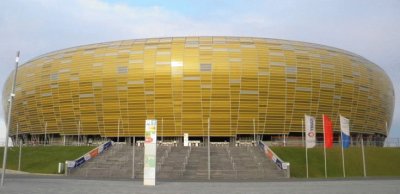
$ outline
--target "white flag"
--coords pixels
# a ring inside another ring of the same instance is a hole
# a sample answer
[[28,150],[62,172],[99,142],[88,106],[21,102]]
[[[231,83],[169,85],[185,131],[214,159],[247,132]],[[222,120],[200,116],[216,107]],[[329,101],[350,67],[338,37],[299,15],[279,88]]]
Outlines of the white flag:
[[309,116],[310,115],[305,115],[305,130],[306,144],[306,148],[311,148],[315,147],[316,143],[316,139],[315,122],[315,117]]

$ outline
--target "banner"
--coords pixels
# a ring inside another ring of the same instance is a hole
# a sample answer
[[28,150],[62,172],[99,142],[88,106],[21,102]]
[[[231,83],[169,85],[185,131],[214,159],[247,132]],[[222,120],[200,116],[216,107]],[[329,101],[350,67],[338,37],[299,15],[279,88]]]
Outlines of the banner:
[[145,145],[144,156],[144,167],[143,184],[145,185],[149,185],[154,186],[155,184],[156,172],[156,158],[157,136],[157,120],[146,120],[145,133],[145,140],[144,147]]
[[265,144],[261,141],[259,141],[258,144],[259,146],[264,152],[267,157],[268,158],[275,163],[278,168],[282,170],[287,170],[289,165],[289,163],[285,162],[281,159]]
[[315,121],[315,117],[309,116],[310,115],[305,115],[305,126],[306,148],[311,148],[315,147],[316,143],[316,138]]
[[333,146],[333,133],[332,122],[327,115],[323,115],[323,119],[324,137],[324,144],[325,148],[332,148]]
[[342,144],[343,148],[348,148],[350,145],[350,130],[349,119],[346,118],[342,116],[340,116],[340,124],[341,130]]
[[189,134],[188,133],[184,133],[184,146],[189,146]]
[[67,163],[67,167],[70,168],[76,168],[80,166],[91,159],[96,157],[104,151],[108,149],[112,146],[112,142],[110,141],[105,143],[90,151],[84,155],[80,157],[73,161],[66,161]]

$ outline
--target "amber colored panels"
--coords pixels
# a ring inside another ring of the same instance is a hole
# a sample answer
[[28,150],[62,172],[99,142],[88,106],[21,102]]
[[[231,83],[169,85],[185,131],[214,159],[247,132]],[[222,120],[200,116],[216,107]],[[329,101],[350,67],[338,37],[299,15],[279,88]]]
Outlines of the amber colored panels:
[[[69,135],[78,134],[86,135],[117,136],[119,127],[119,136],[143,136],[145,119],[157,119],[159,124],[159,135],[170,136],[182,136],[185,132],[193,136],[207,136],[207,119],[211,117],[211,136],[233,136],[240,134],[278,134],[302,131],[301,125],[304,114],[314,115],[318,118],[317,130],[321,131],[322,113],[332,118],[335,130],[339,130],[339,113],[351,119],[351,132],[386,134],[386,121],[390,127],[394,104],[394,94],[391,82],[383,70],[376,65],[362,57],[346,51],[326,46],[293,41],[239,37],[178,37],[172,38],[148,39],[121,41],[82,46],[49,53],[36,58],[22,65],[18,73],[15,106],[13,110],[12,129],[11,134],[15,136],[17,123],[19,127],[19,133],[43,134],[47,123],[46,133],[53,133]],[[11,82],[11,75],[3,92],[3,104],[7,103]]]

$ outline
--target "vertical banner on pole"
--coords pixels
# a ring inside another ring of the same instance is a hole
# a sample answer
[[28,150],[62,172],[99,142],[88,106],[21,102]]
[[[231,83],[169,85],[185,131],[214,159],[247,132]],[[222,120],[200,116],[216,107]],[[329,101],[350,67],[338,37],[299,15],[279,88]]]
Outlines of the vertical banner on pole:
[[343,148],[348,148],[350,145],[350,130],[349,119],[346,118],[342,116],[340,116],[341,136],[342,134],[342,144]]
[[333,146],[333,135],[332,122],[327,115],[322,115],[323,119],[323,125],[324,143],[324,158],[325,174],[325,178],[327,178],[327,159],[326,148],[332,148]]
[[146,120],[145,133],[145,140],[144,147],[145,145],[144,158],[144,173],[143,178],[144,178],[143,182],[145,186],[146,185],[155,186],[156,170],[156,162],[157,132],[157,120]]
[[316,143],[316,139],[315,122],[315,117],[309,116],[310,115],[305,115],[305,138],[306,164],[306,172],[307,178],[309,177],[309,173],[308,156],[308,148],[312,148],[315,147]]
[[350,145],[350,128],[349,119],[346,118],[340,115],[340,119],[341,135],[341,143],[342,161],[343,173],[343,177],[346,177],[344,157],[344,148],[348,148]]
[[333,146],[333,127],[332,122],[328,116],[327,115],[323,115],[323,119],[324,137],[324,147],[327,148],[332,148]]
[[305,133],[306,139],[305,137],[306,143],[306,148],[311,148],[315,147],[316,143],[316,138],[315,121],[315,117],[309,116],[310,115],[305,115]]
[[189,146],[189,134],[188,133],[184,133],[184,145],[185,147]]

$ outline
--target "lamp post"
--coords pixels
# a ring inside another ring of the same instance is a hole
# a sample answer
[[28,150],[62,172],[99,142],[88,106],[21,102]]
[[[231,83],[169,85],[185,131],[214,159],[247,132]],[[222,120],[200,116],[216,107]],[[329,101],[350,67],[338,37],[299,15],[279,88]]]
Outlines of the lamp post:
[[19,57],[20,52],[18,50],[16,58],[14,78],[9,101],[8,115],[7,124],[6,122],[7,128],[6,126],[5,143],[4,147],[3,158],[2,173],[1,178],[0,187],[3,187],[4,183],[4,178],[6,170],[7,154],[8,146],[9,132],[11,125],[12,110],[13,100],[15,96],[15,90],[17,74],[18,69]]

